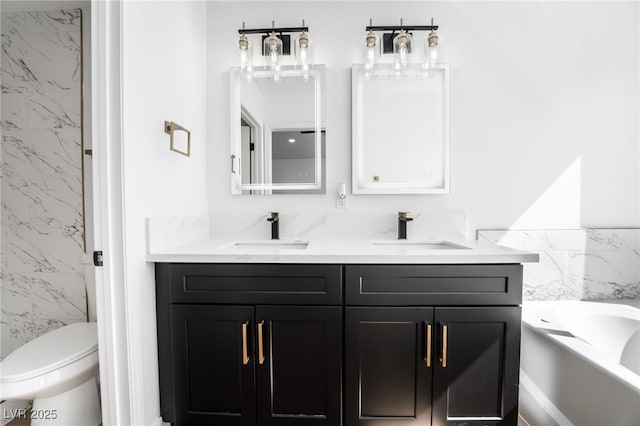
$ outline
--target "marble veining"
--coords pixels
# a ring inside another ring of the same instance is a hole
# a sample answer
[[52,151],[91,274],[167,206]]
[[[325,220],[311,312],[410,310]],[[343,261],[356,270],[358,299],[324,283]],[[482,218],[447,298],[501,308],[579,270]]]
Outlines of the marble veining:
[[73,128],[80,128],[81,120],[81,105],[73,102],[81,97],[80,87],[62,87],[50,85],[43,85],[42,87],[36,88],[27,92],[27,105],[26,110],[27,122],[30,129],[50,129]]
[[587,232],[588,248],[592,250],[629,250],[640,249],[640,229],[613,229],[608,231],[596,229],[588,229]]
[[26,127],[26,100],[24,94],[25,89],[21,88],[24,92],[15,91],[11,92],[7,91],[2,93],[2,119],[0,123],[2,130],[21,129]]
[[25,32],[40,32],[49,33],[75,31],[79,31],[81,23],[81,9],[69,9],[67,10],[39,11],[37,12],[26,12],[24,19]]
[[203,216],[177,217],[155,217],[146,219],[146,233],[147,237],[146,244],[147,252],[162,250],[195,242],[208,237],[209,233],[209,216]]
[[21,315],[30,314],[39,318],[44,314],[55,317],[71,318],[81,316],[85,310],[86,300],[84,296],[84,282],[82,274],[77,273],[61,274],[25,273],[7,273],[3,272],[1,276],[4,282],[2,289],[2,296],[12,299],[12,304],[3,304],[3,312],[13,315]]
[[[312,213],[290,214],[285,211],[280,211],[280,238],[285,239],[334,239],[338,238],[353,239],[363,238],[372,239],[393,239],[397,237],[397,212],[391,211],[387,214],[352,214],[347,212],[331,213]],[[270,228],[267,222],[268,210],[262,214],[250,213],[218,213],[210,216],[210,236],[214,238],[233,238],[241,240],[270,238]],[[408,226],[408,238],[428,240],[465,237],[468,233],[466,227],[466,215],[462,212],[448,212],[436,213],[414,212],[409,215],[415,219]]]
[[82,183],[80,158],[81,146],[78,130],[39,131],[23,130],[25,131],[5,131],[3,137],[3,154],[5,169],[5,176],[3,188],[4,207],[8,216],[3,218],[3,224],[29,224],[41,232],[59,232],[82,242]]
[[0,14],[0,25],[1,35],[5,35],[14,33],[23,32],[26,30],[26,12],[18,12],[14,13],[4,13]]
[[13,317],[9,331],[8,348],[3,347],[2,352],[3,357],[9,354],[11,351],[16,349],[25,343],[51,330],[59,328],[65,325],[77,322],[81,322],[81,319],[75,318],[45,318],[35,317],[28,315],[18,315]]
[[82,272],[81,256],[83,252],[82,242],[67,236],[61,232],[41,233],[27,225],[19,226],[8,225],[7,230],[7,264],[8,270],[15,271],[56,272]]
[[513,248],[537,252],[540,254],[540,264],[525,264],[524,269],[524,300],[596,300],[640,298],[640,229],[636,228],[623,229],[515,230],[480,230],[477,234],[479,240],[484,240]]
[[0,68],[3,84],[33,81],[45,82],[50,81],[75,81],[79,86],[81,78],[81,37],[80,28],[81,11],[77,9],[66,11],[36,12],[2,14],[2,64]]
[[81,65],[81,10],[9,13],[1,14],[1,41],[0,74],[2,86],[0,126],[2,130],[1,171],[1,231],[2,241],[0,253],[2,268],[0,276],[2,301],[0,316],[3,337],[1,357],[48,330],[86,319],[86,295],[81,257],[84,253],[84,234],[82,178]]

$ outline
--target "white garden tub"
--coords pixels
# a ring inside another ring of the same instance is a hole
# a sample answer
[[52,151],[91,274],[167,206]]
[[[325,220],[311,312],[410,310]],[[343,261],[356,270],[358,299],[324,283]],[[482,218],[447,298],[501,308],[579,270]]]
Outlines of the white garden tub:
[[612,426],[640,426],[640,308],[624,304],[601,303],[572,301],[554,301],[550,302],[524,302],[523,309],[522,346],[520,380],[520,413],[527,422],[533,426],[541,425]]

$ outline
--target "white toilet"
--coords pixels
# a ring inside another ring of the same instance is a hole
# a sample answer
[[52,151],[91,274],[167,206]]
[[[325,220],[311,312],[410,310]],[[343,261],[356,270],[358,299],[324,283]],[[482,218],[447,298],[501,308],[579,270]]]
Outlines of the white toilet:
[[49,425],[82,426],[97,425],[101,422],[100,404],[96,379],[98,368],[97,336],[96,323],[74,323],[44,334],[22,346],[7,356],[0,364],[0,399],[13,400],[34,400],[31,425]]
[[[6,357],[0,364],[0,400],[33,400],[31,425],[36,426],[52,425],[77,426],[99,425],[101,421],[100,401],[96,377],[98,373],[98,349],[97,328],[95,322],[83,322],[68,325],[46,333],[20,347]],[[95,306],[90,289],[92,281],[90,274],[84,274],[88,275],[87,286],[91,305]]]

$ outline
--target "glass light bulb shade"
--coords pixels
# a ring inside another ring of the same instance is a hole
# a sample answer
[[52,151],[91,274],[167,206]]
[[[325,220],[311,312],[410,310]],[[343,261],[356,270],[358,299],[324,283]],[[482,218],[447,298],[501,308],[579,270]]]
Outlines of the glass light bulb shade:
[[304,70],[308,70],[311,63],[311,45],[307,36],[305,35],[304,37],[300,37],[296,38],[294,45],[294,52],[297,66],[298,65]]
[[246,45],[241,44],[239,51],[240,63],[240,67],[242,71],[252,71],[252,45],[250,41],[246,41]]
[[273,70],[280,70],[281,59],[281,55],[280,55],[275,51],[271,51],[268,57],[267,62],[268,60],[267,66],[268,66]]
[[370,69],[379,63],[380,58],[381,54],[380,47],[381,43],[380,43],[376,36],[376,43],[367,43],[365,46],[365,68]]
[[396,69],[401,68],[405,68],[410,61],[411,57],[411,48],[412,36],[404,31],[402,29],[399,34],[394,37],[393,43],[393,47],[394,53],[396,57],[395,64]]
[[438,45],[434,46],[432,46],[428,48],[428,62],[430,66],[434,66],[436,64],[440,62],[440,49]]
[[396,50],[395,57],[395,68],[398,69],[405,69],[407,65],[410,61],[409,62],[410,54],[406,46],[404,47],[400,47],[397,52]]
[[273,70],[279,70],[282,56],[283,47],[281,39],[277,37],[273,32],[264,40],[264,48],[266,64],[269,67]]
[[433,68],[436,64],[441,62],[441,54],[437,34],[433,30],[429,35],[429,37],[425,39],[425,59],[423,64],[425,68]]
[[403,69],[406,67],[407,63],[407,55],[406,48],[404,47],[398,50],[395,55],[395,69],[398,70]]
[[307,48],[300,48],[297,58],[299,64],[303,70],[308,70],[309,66],[309,49]]

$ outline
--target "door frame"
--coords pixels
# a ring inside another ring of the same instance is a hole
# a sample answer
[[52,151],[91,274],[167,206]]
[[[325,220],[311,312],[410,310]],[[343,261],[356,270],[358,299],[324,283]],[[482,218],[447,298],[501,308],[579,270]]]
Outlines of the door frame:
[[95,267],[96,298],[102,415],[102,425],[131,425],[133,403],[131,399],[129,366],[132,361],[129,356],[125,282],[126,278],[124,248],[122,125],[122,0],[101,1],[91,0],[92,104],[92,119],[94,247],[103,252],[103,266]]

